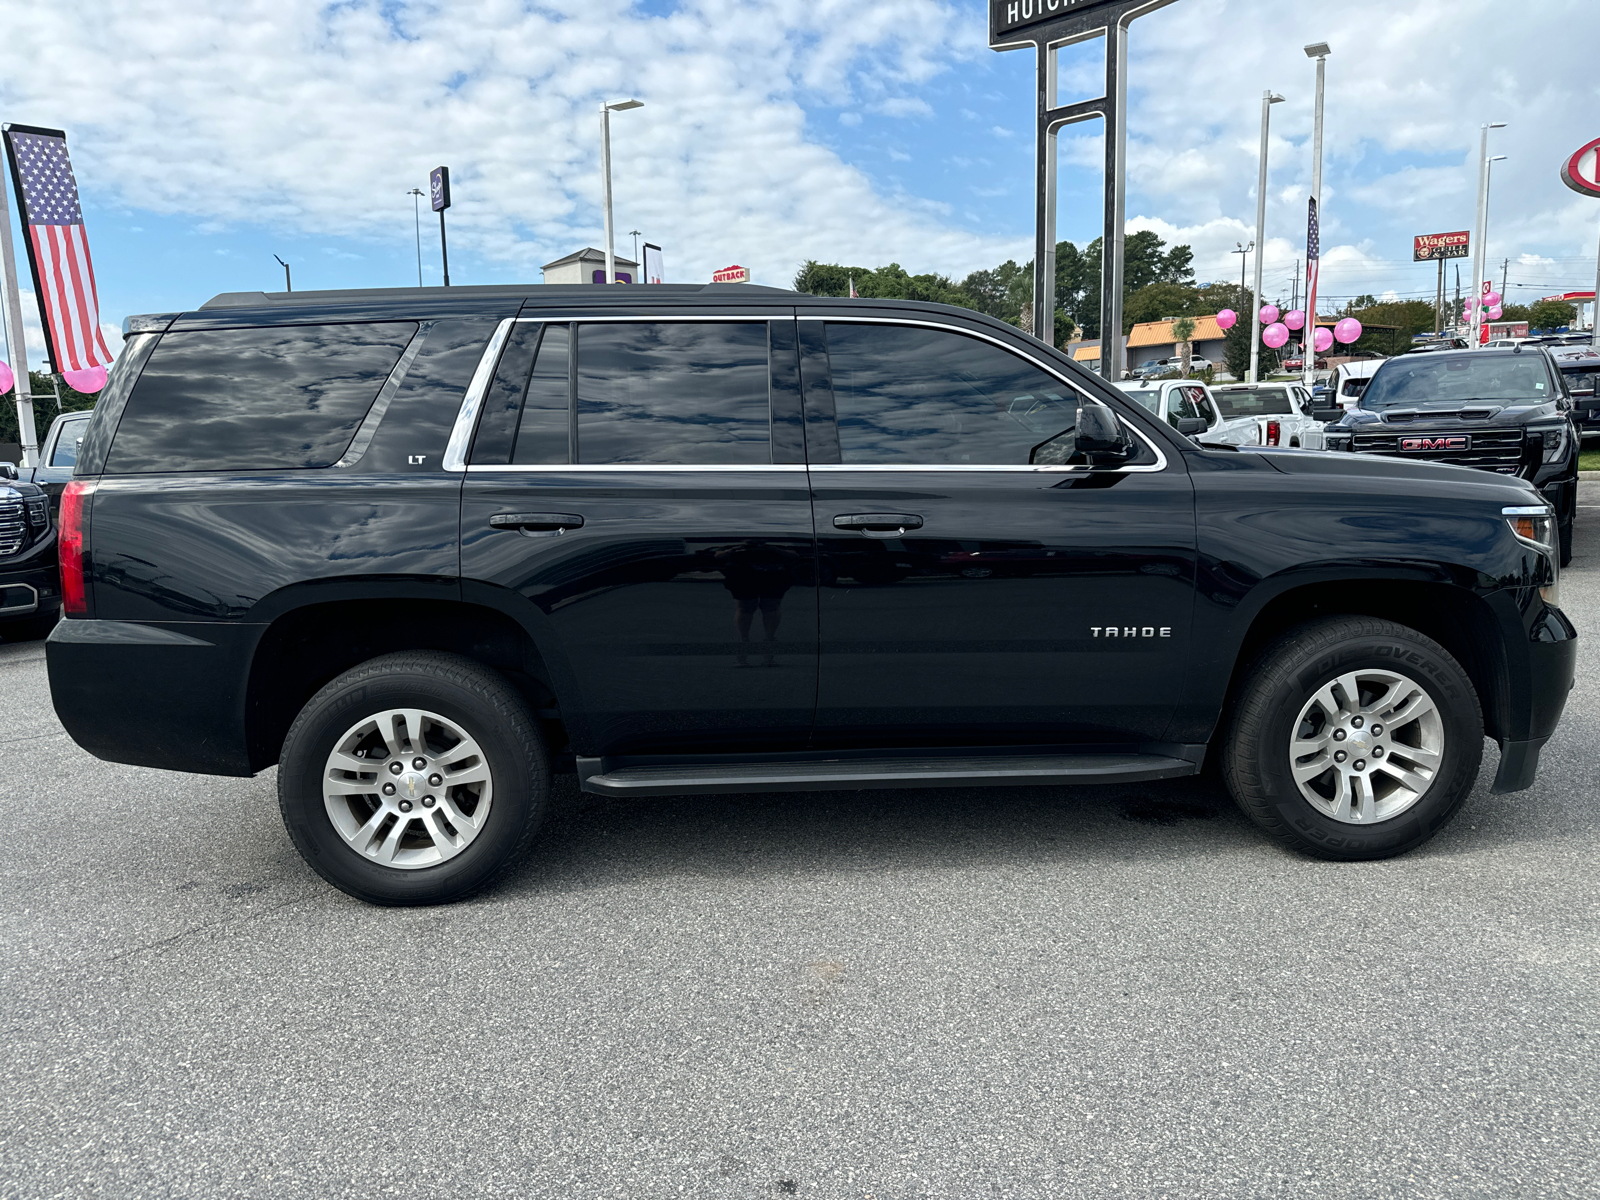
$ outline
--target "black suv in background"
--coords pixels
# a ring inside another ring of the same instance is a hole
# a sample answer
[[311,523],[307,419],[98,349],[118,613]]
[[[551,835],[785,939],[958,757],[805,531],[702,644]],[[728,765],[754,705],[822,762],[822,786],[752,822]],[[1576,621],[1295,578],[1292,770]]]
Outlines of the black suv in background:
[[0,640],[25,640],[44,635],[59,614],[58,570],[56,554],[56,531],[51,519],[48,497],[40,486],[20,478],[20,471],[14,463],[0,463]]
[[1528,788],[1574,677],[1575,632],[1560,609],[1552,506],[1523,478],[1370,457],[1199,446],[1054,350],[984,315],[934,304],[820,298],[743,285],[612,288],[540,286],[221,296],[193,312],[133,320],[61,504],[67,618],[46,643],[55,707],[74,740],[104,759],[243,777],[275,765],[287,832],[315,872],[353,895],[379,903],[439,902],[479,887],[532,837],[546,809],[552,770],[575,771],[585,791],[615,796],[989,783],[1155,781],[1197,774],[1213,755],[1242,809],[1281,844],[1328,859],[1376,859],[1420,846],[1454,815],[1476,779],[1485,731],[1501,744],[1496,791]]
[[1425,460],[1475,468],[1528,481],[1556,512],[1562,566],[1569,564],[1577,499],[1579,433],[1573,421],[1574,403],[1568,380],[1544,348],[1521,345],[1507,349],[1441,350],[1422,355],[1407,354],[1383,362],[1353,407],[1326,428],[1326,449]]

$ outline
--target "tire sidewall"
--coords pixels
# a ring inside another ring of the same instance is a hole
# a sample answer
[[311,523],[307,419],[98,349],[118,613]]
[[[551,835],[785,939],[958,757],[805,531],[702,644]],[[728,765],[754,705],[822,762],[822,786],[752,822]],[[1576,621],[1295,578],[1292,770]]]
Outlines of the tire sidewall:
[[[1344,858],[1376,858],[1401,853],[1429,839],[1453,817],[1471,787],[1481,761],[1482,729],[1476,694],[1463,671],[1452,661],[1410,637],[1356,636],[1321,650],[1282,674],[1268,693],[1268,716],[1262,724],[1258,745],[1262,749],[1255,769],[1263,802],[1275,810],[1277,818],[1315,853]],[[1318,811],[1301,793],[1292,775],[1288,746],[1304,706],[1317,690],[1339,675],[1362,669],[1389,670],[1424,687],[1438,708],[1444,727],[1445,755],[1433,783],[1418,801],[1399,815],[1369,826],[1340,822]]]
[[[541,757],[533,759],[495,706],[454,681],[428,672],[399,669],[390,674],[333,682],[310,701],[291,727],[279,766],[280,803],[290,836],[309,864],[324,878],[353,896],[378,904],[436,903],[464,895],[483,885],[514,851],[530,821],[541,816],[546,799]],[[493,786],[489,822],[465,850],[435,866],[407,870],[383,866],[365,859],[340,836],[325,808],[322,779],[329,754],[346,731],[368,716],[394,708],[419,708],[455,722],[477,742],[489,764]]]

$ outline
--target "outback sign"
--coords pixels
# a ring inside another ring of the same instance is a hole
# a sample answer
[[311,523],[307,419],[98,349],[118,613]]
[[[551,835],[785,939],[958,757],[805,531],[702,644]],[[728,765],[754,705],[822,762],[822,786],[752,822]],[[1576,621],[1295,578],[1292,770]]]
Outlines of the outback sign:
[[1467,257],[1469,250],[1470,231],[1459,231],[1455,232],[1426,235],[1417,235],[1414,239],[1414,261],[1419,262],[1439,259]]
[[1105,4],[1108,0],[991,0],[991,44],[1029,26],[1070,14],[1075,14]]
[[712,283],[745,283],[749,281],[750,274],[749,269],[739,265],[733,265],[713,272]]

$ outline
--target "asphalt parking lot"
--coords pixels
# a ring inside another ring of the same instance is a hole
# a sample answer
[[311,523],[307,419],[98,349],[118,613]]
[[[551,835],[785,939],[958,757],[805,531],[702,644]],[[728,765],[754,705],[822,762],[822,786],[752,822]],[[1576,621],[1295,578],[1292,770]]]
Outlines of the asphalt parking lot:
[[1593,1197],[1600,1190],[1600,887],[1597,882],[1600,595],[1600,484],[1587,483],[1563,602],[1584,636],[1578,684],[1533,791],[1491,797],[1494,751],[1459,821],[1417,854],[1384,863],[1339,865],[1300,860],[1272,847],[1208,784],[823,794],[612,802],[567,788],[537,848],[493,892],[454,908],[370,909],[327,887],[301,864],[279,822],[272,775],[229,781],[99,763],[64,736],[50,707],[42,642],[0,646],[0,740],[9,834],[0,842],[1,1196],[898,1197]]

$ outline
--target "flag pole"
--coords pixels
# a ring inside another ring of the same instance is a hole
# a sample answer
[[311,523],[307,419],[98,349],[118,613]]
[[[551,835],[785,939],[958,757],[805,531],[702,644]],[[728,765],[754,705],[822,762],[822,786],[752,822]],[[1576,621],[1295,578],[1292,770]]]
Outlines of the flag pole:
[[3,279],[3,312],[8,350],[15,379],[14,394],[25,467],[32,468],[38,466],[38,450],[17,273],[6,182],[0,178],[0,275]]

